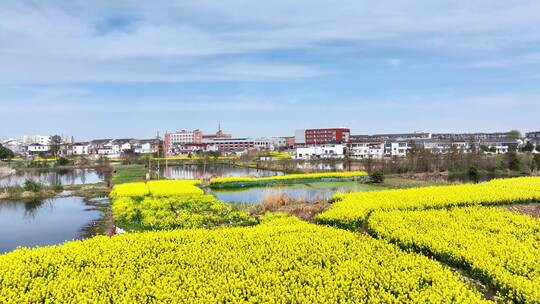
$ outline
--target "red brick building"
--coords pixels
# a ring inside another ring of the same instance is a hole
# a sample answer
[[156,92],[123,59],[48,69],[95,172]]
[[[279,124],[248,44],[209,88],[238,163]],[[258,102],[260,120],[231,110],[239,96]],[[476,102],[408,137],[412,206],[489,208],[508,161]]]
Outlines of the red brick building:
[[305,143],[309,145],[319,144],[336,143],[345,143],[349,142],[350,136],[350,129],[346,128],[330,128],[326,129],[305,129]]

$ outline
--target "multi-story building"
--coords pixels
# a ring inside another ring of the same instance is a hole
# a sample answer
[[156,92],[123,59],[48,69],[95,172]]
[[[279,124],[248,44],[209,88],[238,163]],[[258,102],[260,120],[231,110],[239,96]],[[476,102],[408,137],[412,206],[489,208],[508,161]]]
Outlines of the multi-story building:
[[407,141],[401,140],[399,141],[386,141],[384,145],[384,155],[388,157],[405,157],[409,148],[409,145]]
[[178,145],[192,143],[203,143],[203,133],[200,129],[195,129],[190,131],[186,130],[182,130],[177,132],[169,133],[165,133],[164,140],[165,149],[169,154],[174,149],[175,145]]
[[81,142],[77,143],[74,143],[72,146],[72,155],[77,156],[85,156],[90,154],[91,152],[91,144],[88,142]]
[[316,145],[325,144],[332,144],[345,143],[349,142],[350,136],[350,129],[346,128],[327,128],[323,129],[313,129],[297,130],[295,134],[295,138],[296,144]]
[[27,150],[28,154],[32,155],[39,154],[45,154],[50,152],[50,146],[48,145],[44,145],[37,143],[33,143],[29,145],[28,144]]
[[505,138],[487,138],[482,140],[478,143],[478,147],[482,146],[486,146],[491,151],[498,154],[503,154],[509,152],[512,147],[517,149],[523,142],[520,140]]
[[432,134],[432,138],[440,140],[468,141],[475,141],[493,138],[507,138],[510,132],[498,132],[486,133],[480,132],[478,133],[436,133]]
[[346,153],[346,146],[343,144],[323,144],[319,145],[316,145],[300,147],[297,147],[296,152],[296,159],[301,159],[306,160],[311,159],[334,158],[344,158]]
[[388,140],[400,141],[407,140],[431,139],[432,135],[431,133],[420,131],[416,131],[412,133],[407,133],[385,134],[361,135],[351,135],[351,141],[367,141]]
[[235,151],[250,150],[257,149],[255,150],[272,149],[272,139],[262,138],[258,139],[244,138],[216,138],[206,142],[217,146],[219,151]]
[[50,145],[51,141],[51,136],[49,135],[25,135],[22,140],[23,144],[28,145],[35,144],[39,144],[45,146],[46,146]]
[[384,154],[384,141],[364,141],[359,140],[355,141],[352,141],[347,144],[348,152],[349,157],[357,159],[369,159],[367,158],[375,159],[379,159],[383,158]]

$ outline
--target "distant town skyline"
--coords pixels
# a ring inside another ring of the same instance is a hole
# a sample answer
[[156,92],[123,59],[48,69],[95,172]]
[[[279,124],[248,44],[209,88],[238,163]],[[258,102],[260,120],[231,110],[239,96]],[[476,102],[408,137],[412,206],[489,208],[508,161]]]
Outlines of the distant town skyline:
[[539,1],[417,1],[413,3],[398,1],[280,1],[258,2],[234,0],[215,1],[3,1],[0,16],[0,138],[21,136],[25,134],[66,134],[84,140],[96,138],[153,137],[158,132],[197,128],[215,133],[219,121],[224,131],[239,136],[291,136],[297,128],[348,127],[355,134],[411,132],[417,130],[433,132],[490,132],[517,129],[523,132],[540,130],[540,28],[538,24]]

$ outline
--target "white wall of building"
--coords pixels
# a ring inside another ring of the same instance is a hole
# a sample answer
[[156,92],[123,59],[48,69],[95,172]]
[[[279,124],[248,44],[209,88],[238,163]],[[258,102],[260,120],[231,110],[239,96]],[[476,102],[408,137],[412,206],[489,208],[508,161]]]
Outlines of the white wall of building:
[[345,156],[346,148],[344,145],[338,144],[328,144],[326,145],[321,145],[305,147],[300,147],[296,149],[296,159],[302,159],[306,160],[306,159],[329,158],[342,158]]

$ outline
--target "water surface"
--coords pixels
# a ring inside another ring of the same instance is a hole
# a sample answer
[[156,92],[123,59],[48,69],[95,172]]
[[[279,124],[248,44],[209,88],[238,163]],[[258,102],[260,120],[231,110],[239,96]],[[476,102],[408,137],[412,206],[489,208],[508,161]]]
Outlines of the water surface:
[[79,239],[89,236],[88,227],[100,218],[101,212],[86,204],[81,197],[65,197],[33,202],[13,201],[0,201],[0,253],[8,252],[20,246],[29,247],[58,244],[68,240]]
[[270,176],[283,175],[282,172],[261,169],[247,168],[225,165],[210,165],[206,166],[200,165],[189,165],[179,165],[165,166],[160,168],[160,172],[161,176],[171,179],[202,179],[200,178],[208,179],[212,177],[248,176],[259,177],[266,177]]
[[101,182],[104,180],[104,176],[93,169],[86,169],[46,170],[38,169],[36,170],[29,170],[19,171],[14,174],[0,178],[0,187],[15,186],[22,186],[26,180],[31,180],[46,185],[74,185],[89,184]]
[[221,189],[209,190],[210,193],[214,195],[219,199],[231,203],[249,203],[256,204],[260,203],[266,198],[276,195],[286,195],[291,198],[298,200],[309,202],[329,199],[334,193],[341,192],[361,192],[379,190],[385,189],[383,187],[370,185],[364,183],[353,181],[347,181],[337,182],[318,182],[267,187],[255,187],[235,189]]

